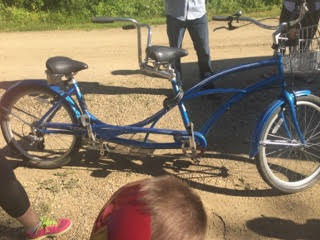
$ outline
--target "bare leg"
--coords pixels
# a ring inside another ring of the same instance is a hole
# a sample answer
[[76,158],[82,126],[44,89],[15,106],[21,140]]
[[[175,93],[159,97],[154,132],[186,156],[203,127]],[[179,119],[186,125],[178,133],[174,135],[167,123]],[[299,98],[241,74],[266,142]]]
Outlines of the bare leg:
[[29,207],[25,213],[21,216],[16,219],[23,225],[26,232],[31,232],[35,231],[38,226],[40,222],[40,220],[38,216],[34,210],[30,207]]

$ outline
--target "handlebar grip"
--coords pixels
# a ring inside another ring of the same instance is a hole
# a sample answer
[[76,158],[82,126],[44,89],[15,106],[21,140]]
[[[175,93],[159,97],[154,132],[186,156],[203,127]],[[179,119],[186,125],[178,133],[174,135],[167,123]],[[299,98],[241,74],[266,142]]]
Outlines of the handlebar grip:
[[93,17],[92,20],[93,23],[114,23],[114,19],[111,17]]
[[238,17],[240,18],[236,18],[240,21],[245,21],[249,22],[258,23],[258,21],[252,18],[243,16]]
[[242,16],[238,16],[235,15],[231,16],[213,16],[212,20],[219,21],[223,21],[238,20],[253,22],[257,22],[255,20],[249,17]]
[[228,16],[213,16],[212,20],[217,21],[227,21],[232,20],[232,17]]
[[131,24],[130,25],[126,25],[122,26],[123,31],[124,30],[127,30],[136,29],[136,26]]

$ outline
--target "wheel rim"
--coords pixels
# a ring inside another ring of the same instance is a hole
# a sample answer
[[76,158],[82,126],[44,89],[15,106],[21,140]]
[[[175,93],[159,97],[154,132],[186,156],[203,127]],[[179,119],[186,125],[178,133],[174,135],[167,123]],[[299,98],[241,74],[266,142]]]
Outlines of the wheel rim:
[[[6,123],[8,134],[11,143],[16,148],[26,157],[33,160],[46,160],[50,161],[65,158],[70,153],[76,142],[76,138],[74,135],[58,134],[48,134],[44,135],[39,133],[35,127],[34,127],[39,120],[50,108],[55,100],[51,94],[45,93],[42,91],[31,90],[19,98],[12,104]],[[72,117],[64,107],[61,107],[57,112],[51,121],[51,122],[72,123]]]
[[[319,162],[320,158],[320,107],[312,102],[306,101],[297,101],[297,116],[300,127],[305,140],[305,144],[302,144],[296,131],[295,132],[293,123],[288,116],[288,111],[284,110],[279,112],[271,121],[262,142],[261,141],[264,166],[268,176],[278,187],[284,186],[287,188],[302,188],[314,181],[315,181],[320,172]],[[288,132],[290,132],[292,136],[288,136]]]

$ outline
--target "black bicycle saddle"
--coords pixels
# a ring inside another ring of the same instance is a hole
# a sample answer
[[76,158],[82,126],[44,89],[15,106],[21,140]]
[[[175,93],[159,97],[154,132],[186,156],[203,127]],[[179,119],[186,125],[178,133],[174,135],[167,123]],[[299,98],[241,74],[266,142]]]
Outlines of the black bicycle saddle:
[[88,68],[88,65],[85,63],[78,61],[72,59],[67,57],[61,56],[55,56],[57,57],[52,57],[47,60],[46,62],[46,66],[49,71],[54,74],[68,74],[77,72]]
[[162,63],[167,63],[171,62],[176,59],[179,58],[183,57],[188,55],[188,51],[184,49],[180,48],[169,47],[163,46],[156,46],[158,45],[154,46],[147,47],[146,52],[149,57],[157,62]]

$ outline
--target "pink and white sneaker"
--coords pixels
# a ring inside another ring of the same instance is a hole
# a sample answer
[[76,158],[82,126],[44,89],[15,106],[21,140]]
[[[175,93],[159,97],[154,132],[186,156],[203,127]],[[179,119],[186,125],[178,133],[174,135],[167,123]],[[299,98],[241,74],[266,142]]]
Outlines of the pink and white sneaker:
[[46,219],[41,219],[41,225],[36,232],[31,234],[29,233],[25,233],[28,240],[39,240],[48,237],[54,237],[66,232],[67,231],[71,228],[72,224],[71,220],[67,219],[59,219],[58,221]]

